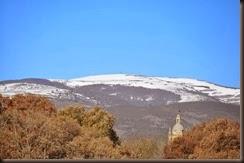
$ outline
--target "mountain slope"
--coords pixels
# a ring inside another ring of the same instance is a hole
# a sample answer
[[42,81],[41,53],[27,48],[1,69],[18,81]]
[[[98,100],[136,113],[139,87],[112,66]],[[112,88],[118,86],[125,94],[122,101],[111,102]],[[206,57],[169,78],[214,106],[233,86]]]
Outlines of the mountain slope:
[[214,117],[226,116],[236,120],[240,120],[240,89],[230,88],[217,85],[204,81],[200,81],[195,79],[179,78],[155,77],[150,77],[133,75],[119,74],[113,74],[111,75],[105,75],[91,76],[67,80],[58,79],[32,79],[34,78],[6,81],[0,81],[0,94],[6,96],[10,96],[21,93],[30,93],[37,94],[49,97],[56,105],[61,106],[73,103],[80,103],[88,106],[101,105],[115,116],[116,120],[115,129],[120,137],[125,137],[135,135],[167,135],[168,130],[174,123],[176,113],[180,110],[182,114],[183,124],[186,128]]
[[[89,88],[88,92],[95,92],[92,94],[101,94],[110,98],[112,96],[119,97],[118,89],[121,90],[125,89],[124,94],[129,91],[132,95],[137,87],[146,90],[149,92],[159,92],[160,90],[164,97],[168,96],[164,94],[172,95],[173,93],[177,99],[172,99],[171,101],[169,97],[166,101],[167,104],[178,102],[208,101],[218,101],[226,103],[236,104],[240,104],[240,90],[216,85],[205,81],[200,81],[195,79],[179,78],[155,77],[138,76],[134,75],[118,74],[114,74],[110,75],[103,75],[91,76],[80,78],[73,79],[69,80],[59,80],[53,79],[49,80],[43,79],[28,79],[5,81],[0,82],[0,92],[4,95],[11,95],[19,93],[31,93],[44,95],[52,98],[56,98],[79,101],[80,100],[87,100],[94,104],[105,104],[97,98],[97,100],[93,97],[89,97],[89,93],[88,93],[86,97],[83,95],[87,90]],[[148,95],[145,90],[141,95],[145,97],[139,97],[140,95],[135,96],[131,96],[125,97],[133,101],[138,99],[142,102],[152,101],[154,99],[152,94],[148,93]],[[106,94],[105,86],[111,90]],[[119,86],[124,88],[118,88]],[[134,91],[129,90],[134,89]],[[159,98],[158,100],[163,100]]]
[[139,87],[147,88],[152,89],[159,89],[169,91],[178,95],[182,98],[178,102],[202,101],[207,100],[206,95],[214,98],[222,102],[230,103],[239,104],[240,96],[240,90],[238,89],[224,87],[209,83],[204,81],[200,81],[195,79],[180,78],[154,77],[149,77],[132,75],[120,74],[114,74],[110,75],[103,75],[91,76],[63,81],[62,82],[66,85],[72,87],[91,85],[98,84],[119,85]]

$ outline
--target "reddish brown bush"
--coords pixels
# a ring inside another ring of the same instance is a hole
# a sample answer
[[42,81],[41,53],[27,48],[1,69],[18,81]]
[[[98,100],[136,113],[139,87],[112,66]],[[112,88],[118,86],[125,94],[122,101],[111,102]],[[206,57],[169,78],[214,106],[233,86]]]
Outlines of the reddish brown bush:
[[73,139],[73,141],[68,144],[67,149],[68,153],[67,157],[69,158],[78,159],[116,159],[121,158],[121,156],[118,149],[118,146],[114,146],[113,140],[112,142],[109,137],[105,136],[106,137],[102,136],[102,138],[98,132],[97,133],[95,128],[90,128],[82,127],[81,134]]
[[120,153],[124,158],[131,159],[148,159],[153,158],[156,153],[158,149],[158,147],[155,140],[147,138],[132,138],[125,140],[121,145],[120,149]]
[[115,121],[113,116],[109,113],[102,109],[103,108],[96,107],[89,109],[87,109],[86,111],[84,107],[70,107],[63,109],[64,110],[58,112],[58,115],[67,116],[74,119],[79,123],[81,127],[88,128],[97,130],[96,131],[96,133],[98,133],[100,137],[104,137],[108,136],[114,143],[114,145],[119,144],[120,142],[118,137],[116,133],[113,129],[114,121]]
[[[0,117],[0,154],[1,158],[16,159],[23,158],[21,159],[28,158],[36,158],[36,156],[42,157],[43,155],[38,152],[41,149],[38,149],[39,146],[35,143],[37,138],[38,138],[41,133],[40,129],[43,125],[47,119],[47,116],[42,114],[37,114],[30,110],[23,111],[17,110],[7,110],[1,114]],[[37,149],[34,154],[33,152],[32,152],[35,147]]]
[[216,119],[201,124],[196,126],[191,130],[183,134],[183,136],[175,139],[173,142],[165,146],[164,151],[164,158],[177,159],[240,159],[240,124],[229,119],[221,118]]
[[3,159],[135,159],[152,158],[157,148],[156,143],[149,139],[136,139],[129,141],[120,142],[116,133],[113,129],[114,121],[114,117],[109,113],[100,108],[96,107],[91,109],[82,107],[69,107],[56,113],[56,109],[46,98],[32,95],[17,95],[11,98],[0,96],[0,150],[0,158]]
[[4,111],[10,106],[11,100],[9,97],[5,97],[0,94],[0,113],[2,113]]
[[[99,108],[90,109],[86,112],[83,107],[71,108],[66,109],[54,114],[56,109],[46,98],[32,95],[17,95],[11,98],[0,96],[1,108],[2,111],[0,115],[0,158],[5,159],[51,159],[100,158],[119,158],[120,156],[119,152],[116,146],[116,142],[111,133],[114,120],[112,116],[108,113]],[[115,132],[114,133],[117,139],[117,136]]]
[[0,102],[2,106],[2,108],[1,110],[11,109],[24,110],[31,109],[37,111],[43,111],[50,114],[55,113],[56,111],[54,104],[50,102],[48,98],[42,96],[30,94],[18,94],[11,97],[4,97],[0,96]]
[[86,113],[85,107],[77,106],[70,106],[66,107],[61,109],[63,110],[58,111],[58,115],[61,116],[66,116],[74,119],[78,121],[77,122],[81,125],[79,126],[83,126],[84,124],[85,113]]

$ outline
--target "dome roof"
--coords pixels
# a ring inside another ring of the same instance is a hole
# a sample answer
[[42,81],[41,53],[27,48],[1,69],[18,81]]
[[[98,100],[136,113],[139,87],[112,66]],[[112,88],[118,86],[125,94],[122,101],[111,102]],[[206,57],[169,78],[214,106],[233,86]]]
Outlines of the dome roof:
[[174,133],[178,133],[183,131],[184,129],[184,127],[179,123],[177,123],[173,126],[172,131]]

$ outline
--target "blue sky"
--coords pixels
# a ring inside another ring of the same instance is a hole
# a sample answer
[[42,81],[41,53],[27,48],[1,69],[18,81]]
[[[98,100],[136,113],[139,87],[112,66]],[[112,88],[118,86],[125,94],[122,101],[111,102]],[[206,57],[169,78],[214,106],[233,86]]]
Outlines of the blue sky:
[[187,77],[204,80],[228,86],[239,87],[240,83],[240,10],[239,1],[233,0],[120,0],[0,0],[0,80],[15,79],[31,77],[46,78],[62,78],[66,79],[90,75],[116,73],[124,73],[154,76]]

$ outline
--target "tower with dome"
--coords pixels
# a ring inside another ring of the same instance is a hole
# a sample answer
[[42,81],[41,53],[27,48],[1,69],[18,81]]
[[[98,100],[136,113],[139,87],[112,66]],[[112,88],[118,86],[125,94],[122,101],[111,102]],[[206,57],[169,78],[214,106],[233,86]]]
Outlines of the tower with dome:
[[173,126],[172,131],[170,127],[169,129],[168,138],[168,142],[170,142],[174,140],[175,138],[183,135],[184,128],[182,124],[181,125],[181,120],[180,111],[179,111],[176,117],[176,124]]

